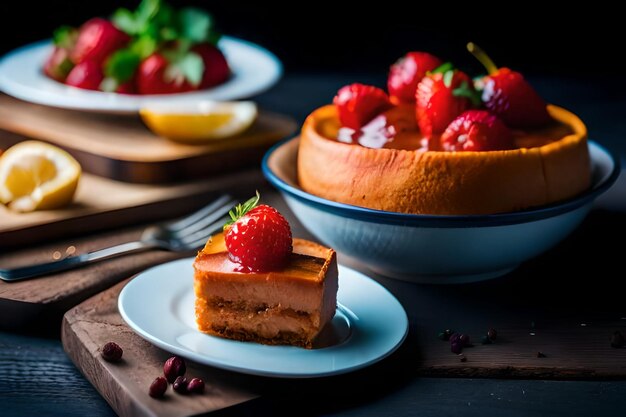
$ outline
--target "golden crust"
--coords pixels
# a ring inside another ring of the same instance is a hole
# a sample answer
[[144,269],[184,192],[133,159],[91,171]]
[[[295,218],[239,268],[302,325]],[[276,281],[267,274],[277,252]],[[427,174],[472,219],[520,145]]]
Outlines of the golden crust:
[[305,120],[300,140],[298,156],[298,180],[303,190],[333,201],[375,209],[405,213],[451,215],[489,214],[514,211],[548,204],[572,197],[590,187],[590,163],[586,141],[587,129],[577,116],[561,108],[549,105],[548,110],[553,118],[569,127],[572,133],[556,141],[542,146],[501,151],[477,152],[448,152],[388,149],[372,149],[328,140],[329,132],[336,131],[338,120],[335,106],[329,105],[317,109]]

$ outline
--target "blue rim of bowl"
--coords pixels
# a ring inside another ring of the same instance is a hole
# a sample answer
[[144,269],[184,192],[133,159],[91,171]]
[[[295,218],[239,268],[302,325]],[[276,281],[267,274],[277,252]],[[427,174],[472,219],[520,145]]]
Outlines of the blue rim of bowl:
[[620,163],[614,154],[596,142],[588,141],[609,156],[613,164],[613,168],[610,174],[601,179],[590,189],[570,199],[537,208],[513,212],[484,215],[439,215],[409,214],[371,209],[328,200],[306,192],[289,184],[277,176],[268,166],[268,161],[275,150],[289,142],[299,137],[295,136],[283,140],[271,147],[264,156],[262,162],[262,171],[267,180],[275,187],[295,199],[324,212],[352,219],[373,223],[421,227],[450,228],[462,228],[499,226],[531,222],[556,216],[577,209],[591,202],[613,185],[620,173]]

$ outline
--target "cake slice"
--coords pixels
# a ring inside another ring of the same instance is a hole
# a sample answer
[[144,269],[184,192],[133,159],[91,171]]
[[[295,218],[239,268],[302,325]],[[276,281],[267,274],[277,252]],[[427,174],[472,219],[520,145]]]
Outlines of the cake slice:
[[225,246],[223,234],[213,238],[197,256],[194,265],[195,308],[197,324],[200,331],[213,335],[244,341],[250,341],[272,345],[285,344],[311,348],[316,337],[335,314],[338,285],[338,273],[335,251],[312,242],[300,239],[293,239],[293,250],[284,266],[269,272],[243,272],[240,264],[231,261]]

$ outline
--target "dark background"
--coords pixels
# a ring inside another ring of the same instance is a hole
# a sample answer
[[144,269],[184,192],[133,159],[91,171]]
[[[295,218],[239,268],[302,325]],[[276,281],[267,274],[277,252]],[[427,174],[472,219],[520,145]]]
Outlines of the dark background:
[[[458,5],[451,2],[379,1],[377,7],[366,7],[363,2],[352,4],[345,2],[321,0],[292,2],[290,7],[262,1],[206,1],[170,1],[177,5],[196,5],[212,11],[224,33],[258,42],[273,51],[283,60],[287,71],[314,72],[385,72],[393,61],[408,50],[426,50],[454,62],[463,69],[477,74],[481,68],[465,50],[464,44],[470,39],[482,46],[499,65],[512,67],[532,75],[595,76],[599,77],[626,73],[626,65],[623,61],[624,21],[620,13],[597,2],[586,2],[580,7],[570,5],[553,12],[546,10],[545,5],[519,2],[495,3],[474,2]],[[120,6],[134,8],[139,0],[88,1],[82,0],[38,2],[9,0],[0,5],[0,52],[5,52],[17,46],[50,36],[54,28],[62,24],[77,25],[95,15],[106,16]]]

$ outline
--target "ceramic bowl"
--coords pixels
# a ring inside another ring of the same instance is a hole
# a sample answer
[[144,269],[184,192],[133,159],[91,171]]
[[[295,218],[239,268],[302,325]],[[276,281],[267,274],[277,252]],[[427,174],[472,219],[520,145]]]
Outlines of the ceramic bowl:
[[282,194],[290,208],[305,227],[321,241],[339,252],[358,260],[375,272],[389,277],[423,283],[459,283],[479,281],[498,277],[515,269],[519,264],[548,250],[569,235],[582,221],[591,208],[594,200],[614,183],[619,174],[619,163],[606,149],[590,140],[589,147],[592,164],[592,188],[569,200],[529,210],[491,215],[445,216],[408,214],[376,210],[334,202],[305,192],[298,186],[296,168],[299,137],[278,144],[268,151],[264,158],[262,165],[264,175]]

